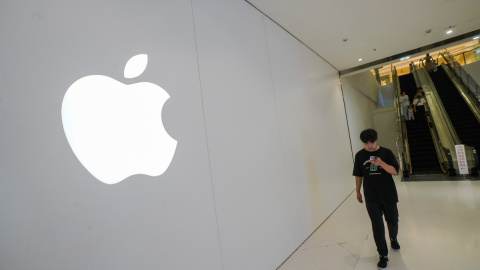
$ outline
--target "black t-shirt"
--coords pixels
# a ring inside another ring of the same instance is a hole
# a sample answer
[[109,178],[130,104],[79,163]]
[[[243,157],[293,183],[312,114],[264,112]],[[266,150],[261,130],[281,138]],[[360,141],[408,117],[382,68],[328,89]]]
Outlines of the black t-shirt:
[[397,172],[399,171],[399,165],[394,155],[390,149],[382,147],[379,147],[379,149],[373,152],[369,152],[364,149],[360,150],[355,156],[355,160],[353,174],[355,176],[363,177],[363,188],[365,200],[368,203],[394,203],[398,202],[398,197],[396,187],[392,175],[385,171],[384,169],[369,162],[371,156],[380,157],[385,163],[394,167]]

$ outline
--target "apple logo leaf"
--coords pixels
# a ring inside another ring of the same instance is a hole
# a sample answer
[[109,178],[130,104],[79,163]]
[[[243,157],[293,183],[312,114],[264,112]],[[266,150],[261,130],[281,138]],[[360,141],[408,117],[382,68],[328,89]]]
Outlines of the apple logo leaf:
[[147,54],[139,54],[130,58],[127,63],[124,70],[124,77],[127,78],[134,78],[138,76],[143,73],[146,68],[148,62],[148,58]]

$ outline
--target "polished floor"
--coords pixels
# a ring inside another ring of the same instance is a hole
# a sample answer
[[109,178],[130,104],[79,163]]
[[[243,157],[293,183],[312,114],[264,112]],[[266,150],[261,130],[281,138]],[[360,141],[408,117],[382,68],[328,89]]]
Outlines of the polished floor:
[[[399,176],[395,178],[400,201],[398,205],[400,218],[398,240],[401,246],[401,252],[389,252],[389,270],[418,270],[422,269],[449,270],[480,270],[480,181],[471,181],[466,178],[453,181],[402,182]],[[339,207],[278,269],[283,270],[352,270],[377,269],[378,256],[372,234],[369,218],[364,204],[358,203],[354,191]],[[354,180],[352,176],[352,188],[354,188]]]

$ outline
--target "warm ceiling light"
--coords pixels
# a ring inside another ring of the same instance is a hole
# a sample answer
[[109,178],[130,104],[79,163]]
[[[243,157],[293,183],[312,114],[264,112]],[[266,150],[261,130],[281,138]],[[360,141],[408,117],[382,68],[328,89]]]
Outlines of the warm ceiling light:
[[358,59],[359,62],[363,60],[361,57],[360,59]]
[[454,31],[450,29],[446,31],[446,34],[450,34]]

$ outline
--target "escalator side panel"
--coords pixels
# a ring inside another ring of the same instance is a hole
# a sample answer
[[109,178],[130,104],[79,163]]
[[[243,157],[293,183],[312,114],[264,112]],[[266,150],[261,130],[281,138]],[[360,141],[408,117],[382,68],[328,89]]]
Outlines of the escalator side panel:
[[474,146],[476,149],[480,149],[480,124],[468,105],[446,73],[443,68],[438,68],[437,72],[430,74],[432,81],[433,82],[442,102],[455,130],[463,144]]
[[[412,169],[412,174],[444,174],[439,163],[430,131],[426,121],[422,122],[418,120],[406,121],[407,135],[411,159]],[[413,98],[417,92],[415,80],[412,73],[407,75],[399,76],[399,80],[401,91],[405,91],[409,98],[411,104],[413,104]]]

